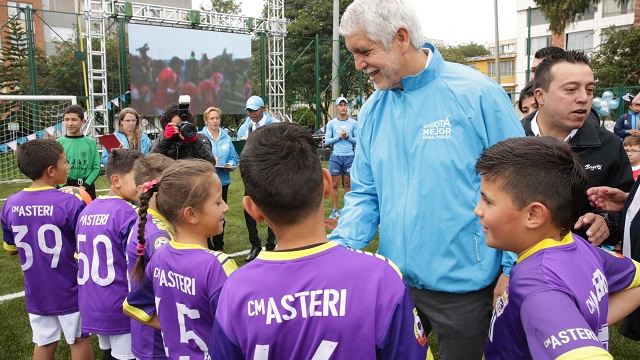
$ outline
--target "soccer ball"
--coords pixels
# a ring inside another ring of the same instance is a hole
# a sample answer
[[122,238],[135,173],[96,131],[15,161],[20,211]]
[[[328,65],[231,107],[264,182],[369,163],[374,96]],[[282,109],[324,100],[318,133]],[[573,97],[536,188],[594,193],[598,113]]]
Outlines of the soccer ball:
[[92,199],[90,195],[83,189],[78,187],[72,186],[66,186],[59,189],[61,191],[75,195],[80,199],[86,203],[87,205],[91,203]]

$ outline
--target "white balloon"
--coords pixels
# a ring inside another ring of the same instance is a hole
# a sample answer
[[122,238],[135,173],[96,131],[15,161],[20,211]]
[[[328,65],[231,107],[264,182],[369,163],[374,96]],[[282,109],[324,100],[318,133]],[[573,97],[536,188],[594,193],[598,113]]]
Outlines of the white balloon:
[[601,100],[600,107],[603,108],[607,108],[608,106],[608,102],[604,100],[602,102]]
[[619,106],[619,97],[618,99],[614,99],[609,101],[608,104],[609,109],[614,110],[618,108]]
[[614,95],[612,91],[605,91],[602,96],[602,98],[603,100],[609,102],[607,101],[613,100]]
[[600,103],[602,102],[602,98],[598,97],[595,97],[592,101],[593,106],[596,107],[600,107]]

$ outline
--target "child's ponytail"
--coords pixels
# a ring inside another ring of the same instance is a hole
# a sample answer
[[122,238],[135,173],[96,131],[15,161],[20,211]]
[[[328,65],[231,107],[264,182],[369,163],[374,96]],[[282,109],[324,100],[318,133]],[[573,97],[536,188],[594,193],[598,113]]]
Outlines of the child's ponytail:
[[149,202],[153,195],[158,191],[159,185],[156,180],[152,180],[144,183],[144,190],[140,197],[138,212],[139,217],[138,232],[137,236],[138,242],[137,248],[138,258],[132,271],[131,276],[131,281],[142,283],[142,279],[144,278],[145,266],[145,246],[146,241],[144,236],[145,228],[147,221],[147,214],[149,206]]

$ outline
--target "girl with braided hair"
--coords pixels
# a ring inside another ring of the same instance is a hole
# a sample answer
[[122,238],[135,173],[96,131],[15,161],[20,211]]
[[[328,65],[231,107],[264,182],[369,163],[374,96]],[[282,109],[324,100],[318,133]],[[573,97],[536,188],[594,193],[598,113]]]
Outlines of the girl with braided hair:
[[[237,267],[234,261],[225,254],[207,249],[207,239],[222,232],[225,213],[229,210],[222,198],[222,187],[212,164],[203,160],[190,159],[176,162],[165,170],[159,180],[146,183],[140,199],[139,224],[137,253],[138,259],[131,275],[133,280],[148,279],[152,286],[155,312],[148,310],[154,305],[153,301],[135,306],[129,300],[124,309],[128,315],[137,320],[161,330],[167,358],[203,358],[208,352],[207,342],[210,337],[220,291],[226,279]],[[149,224],[142,221],[146,214],[149,201],[155,193],[156,210],[172,227],[174,236],[167,244],[157,248],[147,264],[144,257],[147,247],[144,230]]]
[[[131,274],[138,259],[139,235],[143,235],[145,249],[141,262],[148,263],[156,249],[168,242],[173,236],[173,230],[167,220],[157,212],[153,192],[149,190],[161,175],[163,171],[175,163],[175,160],[160,154],[148,154],[136,161],[134,165],[134,181],[141,199],[139,213],[145,215],[139,216],[130,233],[126,248],[127,262],[127,272]],[[153,359],[158,360],[166,359],[161,333],[158,329],[154,329],[139,322],[131,319],[131,349],[136,358],[147,360]],[[134,278],[129,275],[129,287],[130,291],[124,303],[125,312],[135,312],[141,305],[143,313],[148,310],[151,314],[155,313],[155,307],[151,281],[141,272],[141,278]],[[151,304],[145,309],[142,304]]]

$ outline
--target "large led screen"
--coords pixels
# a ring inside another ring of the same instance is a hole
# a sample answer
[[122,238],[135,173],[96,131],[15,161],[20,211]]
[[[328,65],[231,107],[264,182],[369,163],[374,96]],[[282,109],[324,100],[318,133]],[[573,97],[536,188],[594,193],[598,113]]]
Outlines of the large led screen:
[[128,24],[130,67],[130,77],[132,106],[142,115],[158,115],[169,105],[177,102],[180,95],[191,95],[190,112],[194,115],[202,115],[205,109],[212,106],[220,108],[224,114],[236,114],[245,113],[244,109],[247,98],[252,95],[251,74],[251,39],[249,35],[189,29],[156,26]]

